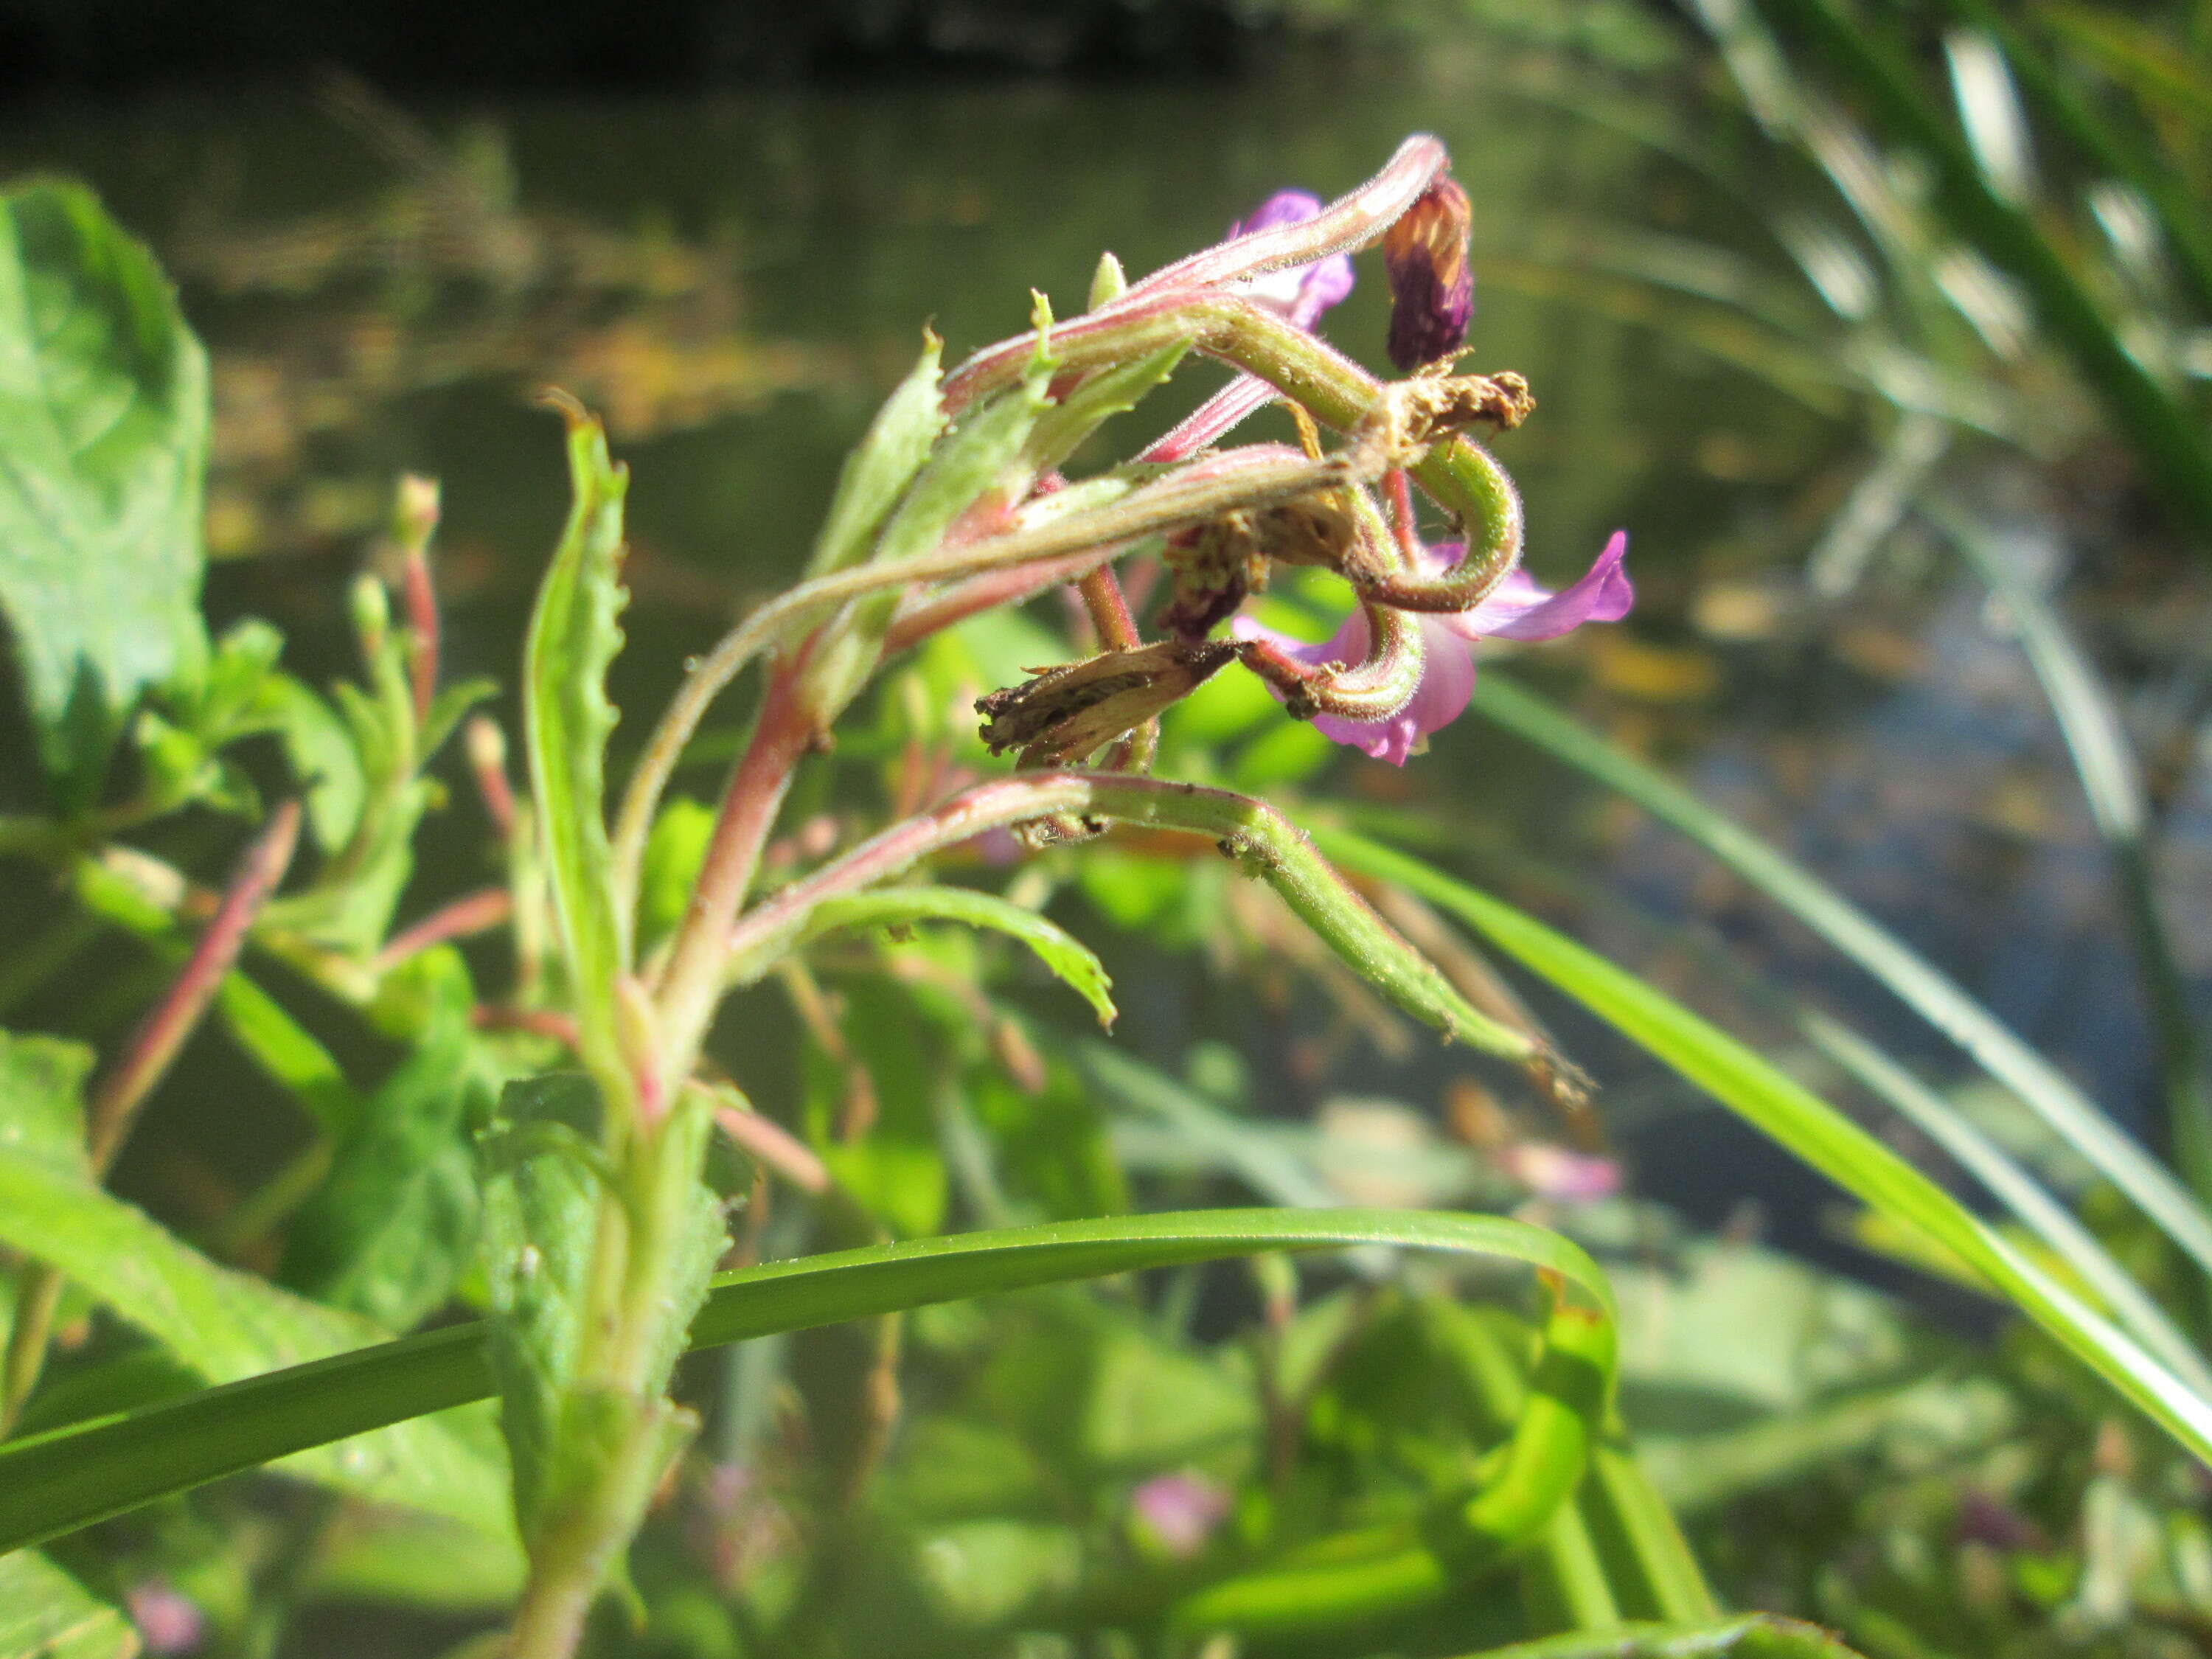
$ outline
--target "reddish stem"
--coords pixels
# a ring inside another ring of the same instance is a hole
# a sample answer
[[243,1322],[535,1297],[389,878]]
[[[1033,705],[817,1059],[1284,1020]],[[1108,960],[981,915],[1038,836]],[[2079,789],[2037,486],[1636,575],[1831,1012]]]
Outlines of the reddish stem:
[[437,602],[425,549],[419,545],[410,548],[404,567],[404,600],[412,635],[410,666],[415,717],[418,729],[426,722],[437,683],[440,641],[440,623]]
[[211,919],[167,992],[142,1020],[116,1065],[93,1093],[87,1108],[87,1141],[94,1172],[105,1174],[119,1149],[139,1107],[199,1022],[237,957],[256,915],[288,870],[297,841],[301,813],[296,799],[280,803],[264,829],[241,855]]
[[464,738],[471,774],[488,817],[501,844],[512,843],[517,820],[516,799],[506,769],[507,741],[496,721],[488,714],[479,714],[470,717]]
[[454,900],[392,938],[377,955],[373,964],[377,973],[386,972],[422,951],[448,940],[488,932],[503,924],[513,913],[512,894],[505,888],[487,887]]
[[1110,565],[1100,565],[1082,576],[1075,585],[1103,649],[1125,649],[1138,647],[1142,641],[1126,599]]
[[680,1085],[690,1075],[721,991],[730,935],[798,763],[816,745],[816,722],[799,701],[799,680],[807,653],[803,650],[772,671],[750,743],[731,775],[686,916],[675,939],[660,982],[659,1000],[662,1037],[659,1078],[667,1090]]

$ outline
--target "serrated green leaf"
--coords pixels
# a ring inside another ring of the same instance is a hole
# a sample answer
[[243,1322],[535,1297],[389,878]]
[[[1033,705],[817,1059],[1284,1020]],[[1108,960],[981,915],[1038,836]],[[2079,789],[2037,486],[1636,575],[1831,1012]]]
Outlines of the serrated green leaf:
[[149,252],[112,222],[90,191],[76,184],[43,181],[0,197],[0,597],[15,637],[43,763],[66,808],[90,800],[125,717],[146,690],[197,683],[208,653],[198,605],[204,562],[200,512],[210,422],[207,361]]
[[627,469],[611,463],[601,424],[575,410],[568,416],[568,451],[573,493],[571,514],[538,595],[528,634],[524,681],[525,726],[538,821],[545,847],[556,915],[588,1060],[598,1075],[613,1075],[619,1068],[614,999],[617,981],[629,963],[629,943],[613,900],[611,853],[604,809],[605,746],[618,715],[605,694],[605,674],[623,642],[618,618],[628,597],[620,580]]
[[913,369],[883,405],[862,441],[845,462],[807,573],[812,577],[854,562],[865,555],[875,532],[927,458],[942,429],[944,417],[938,389],[942,344],[933,334]]
[[24,1551],[0,1557],[0,1659],[131,1659],[142,1650],[137,1628],[122,1611],[95,1598],[68,1573],[37,1553]]
[[1110,1028],[1117,1014],[1110,995],[1110,981],[1102,962],[1085,945],[1036,911],[977,890],[930,885],[881,889],[828,899],[813,909],[798,945],[834,932],[854,928],[898,927],[928,921],[950,921],[1002,933],[1028,946],[1044,966],[1091,1006],[1102,1025]]
[[525,1540],[532,1535],[544,1504],[560,1434],[563,1398],[573,1376],[592,1262],[603,1179],[599,1151],[601,1103],[595,1085],[584,1074],[567,1073],[513,1081],[502,1091],[494,1117],[477,1141],[482,1209],[480,1254],[493,1311],[489,1352],[501,1399],[501,1424],[514,1463],[515,1511]]
[[[872,558],[892,564],[931,551],[960,515],[993,490],[1018,483],[1025,490],[1029,474],[1024,460],[1024,446],[1048,404],[1048,367],[1038,367],[1013,386],[966,412],[927,462],[876,540]],[[824,637],[805,675],[811,708],[824,725],[843,710],[873,672],[881,655],[882,637],[901,597],[895,589],[853,601],[823,629]]]

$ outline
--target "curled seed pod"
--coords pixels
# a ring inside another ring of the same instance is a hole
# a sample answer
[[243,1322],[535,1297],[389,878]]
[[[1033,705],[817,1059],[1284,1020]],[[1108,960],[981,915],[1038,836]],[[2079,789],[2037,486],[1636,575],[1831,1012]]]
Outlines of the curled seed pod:
[[980,734],[994,754],[1019,744],[1022,766],[1077,763],[1186,696],[1237,653],[1231,642],[1175,641],[1102,654],[1044,672],[1021,684],[988,694],[975,704],[984,718]]

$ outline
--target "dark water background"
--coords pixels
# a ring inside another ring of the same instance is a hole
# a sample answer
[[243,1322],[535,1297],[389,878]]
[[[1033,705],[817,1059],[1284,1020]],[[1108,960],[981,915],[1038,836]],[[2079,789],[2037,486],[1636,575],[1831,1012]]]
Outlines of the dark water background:
[[[2126,1121],[2151,1091],[2146,1021],[2099,850],[2060,743],[2017,650],[1965,570],[1910,533],[1879,550],[1866,582],[1840,605],[1816,604],[1799,577],[1805,550],[1869,460],[1868,412],[1849,396],[1680,337],[1586,281],[1622,234],[1787,274],[1766,209],[1642,137],[1656,105],[1695,112],[1698,86],[1645,79],[1596,100],[1542,55],[1439,51],[1414,60],[1285,58],[1240,80],[1158,86],[1012,84],[413,104],[406,113],[306,85],[0,113],[0,177],[44,168],[87,176],[181,277],[187,309],[216,356],[220,431],[211,497],[218,619],[258,611],[290,638],[295,670],[318,680],[350,666],[341,605],[403,468],[441,477],[448,672],[511,677],[532,588],[566,505],[556,426],[528,394],[556,382],[605,410],[632,469],[636,597],[617,699],[642,711],[740,607],[788,580],[810,539],[838,463],[931,322],[949,358],[1025,325],[1032,284],[1072,313],[1103,246],[1139,273],[1214,238],[1271,190],[1295,183],[1332,194],[1373,168],[1407,131],[1442,136],[1476,204],[1481,287],[1473,367],[1525,372],[1541,409],[1501,453],[1528,502],[1531,565],[1553,580],[1576,574],[1614,526],[1627,526],[1639,596],[1632,623],[1526,661],[1589,718],[1779,842],[1984,998]],[[1463,721],[1402,774],[1347,755],[1331,786],[1352,796],[1437,807],[1467,827],[1475,866],[1589,940],[1746,1029],[1761,1031],[1703,945],[1717,939],[1757,977],[1806,990],[1948,1079],[1957,1060],[1849,969],[1692,848],[1541,762],[1499,732]],[[2212,791],[2202,732],[2211,607],[2195,568],[2104,513],[2094,480],[2038,478],[2016,463],[1971,450],[1953,465],[2014,534],[2015,552],[2052,579],[2070,575],[2069,613],[2115,678],[2149,763],[2165,820],[2161,867],[2170,921],[2201,1004],[2212,972]],[[1571,1049],[1606,1081],[1642,1180],[1708,1220],[1765,1195],[1783,1237],[1809,1240],[1818,1229],[1807,1178],[1617,1044],[1546,1003]],[[1124,1040],[1171,1061],[1195,1037],[1228,1033],[1261,1048],[1262,1080],[1311,1100],[1345,1089],[1433,1103],[1451,1072],[1427,1052],[1383,1067],[1268,1078],[1267,1032],[1226,1010],[1194,960],[1132,957],[1120,963]],[[259,1160],[249,1131],[200,1114],[149,1121],[122,1184],[152,1192],[191,1154]],[[1379,362],[1384,298],[1373,270],[1327,331],[1356,355]],[[433,839],[418,893],[430,898],[483,879],[471,842]],[[1163,424],[1218,378],[1203,367],[1136,419]],[[1575,874],[1579,892],[1524,862],[1533,848]],[[1623,918],[1621,896],[1656,913],[1661,928]]]

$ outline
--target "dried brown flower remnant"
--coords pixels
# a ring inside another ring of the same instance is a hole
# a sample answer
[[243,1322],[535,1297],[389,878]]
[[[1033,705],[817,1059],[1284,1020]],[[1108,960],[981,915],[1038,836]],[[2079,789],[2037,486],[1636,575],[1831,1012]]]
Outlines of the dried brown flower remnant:
[[1535,410],[1535,400],[1524,376],[1510,370],[1488,375],[1425,376],[1392,384],[1355,435],[1355,444],[1379,452],[1386,459],[1402,465],[1414,461],[1437,439],[1480,422],[1501,431],[1515,429]]
[[1449,176],[1440,176],[1384,234],[1382,246],[1393,301],[1387,343],[1391,362],[1407,374],[1455,355],[1464,345],[1474,306],[1473,276],[1468,257],[1472,212],[1467,194]]
[[1137,648],[1110,652],[1042,672],[1025,683],[987,695],[975,704],[984,718],[980,734],[994,754],[1019,744],[1019,765],[1066,764],[1081,760],[1186,696],[1237,653],[1236,646],[1227,641],[1170,641]]
[[1174,579],[1174,597],[1159,618],[1163,629],[1181,638],[1200,639],[1237,609],[1250,593],[1264,591],[1271,562],[1343,569],[1358,545],[1358,531],[1351,514],[1334,498],[1323,493],[1262,508],[1237,511],[1169,540],[1164,556]]

